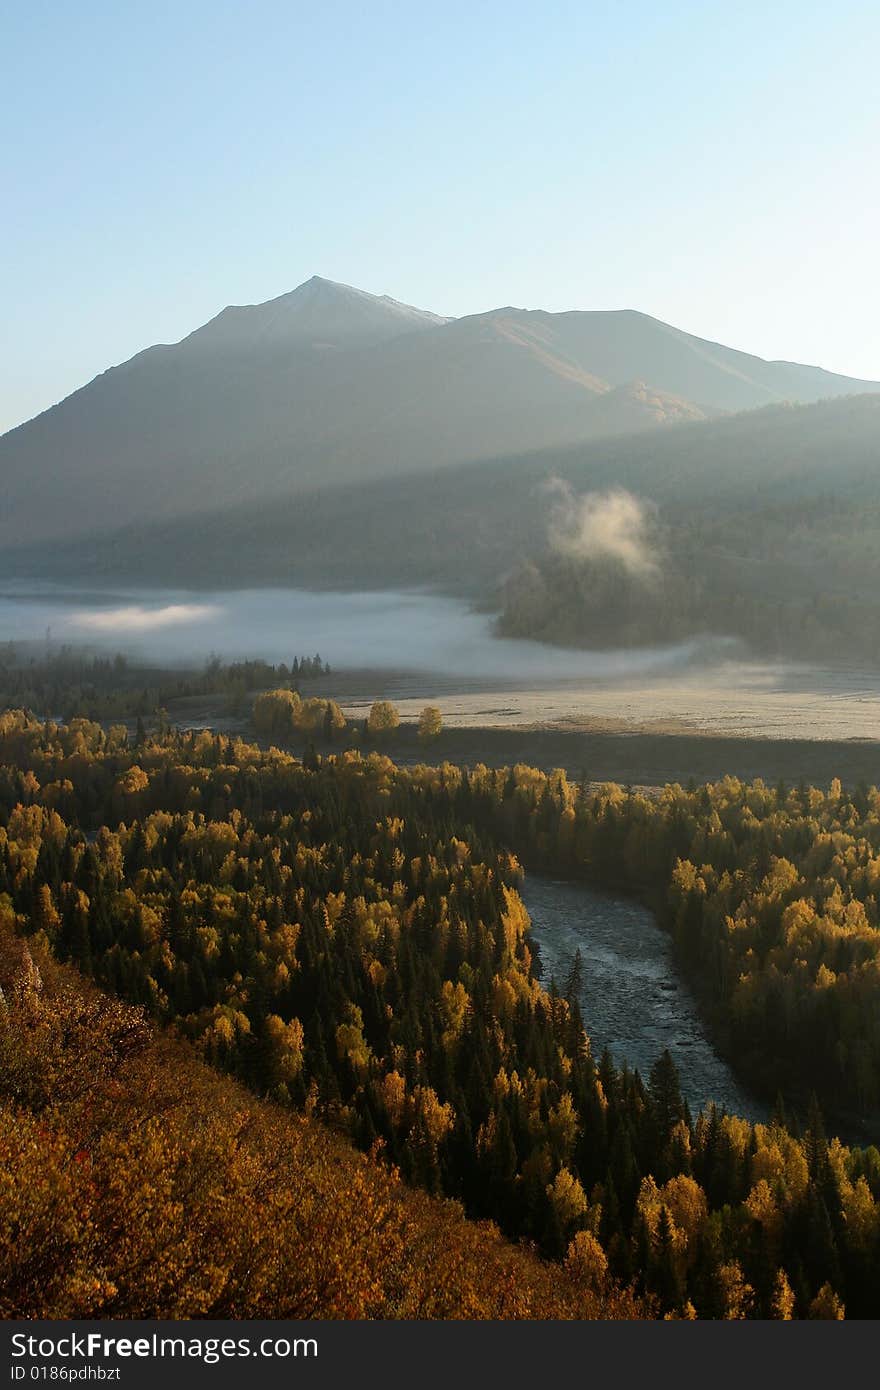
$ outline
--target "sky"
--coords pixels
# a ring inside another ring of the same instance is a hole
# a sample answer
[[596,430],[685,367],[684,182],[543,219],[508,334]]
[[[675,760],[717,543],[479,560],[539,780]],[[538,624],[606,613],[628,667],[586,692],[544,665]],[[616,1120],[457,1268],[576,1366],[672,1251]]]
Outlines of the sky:
[[446,1],[442,4],[195,0],[4,0],[0,7],[0,273],[4,326],[0,339],[0,432],[28,419],[107,368],[155,342],[175,342],[228,304],[265,301],[318,274],[453,316],[505,305],[547,309],[635,308],[729,346],[880,380],[880,104],[876,76],[880,21],[877,0],[592,3]]

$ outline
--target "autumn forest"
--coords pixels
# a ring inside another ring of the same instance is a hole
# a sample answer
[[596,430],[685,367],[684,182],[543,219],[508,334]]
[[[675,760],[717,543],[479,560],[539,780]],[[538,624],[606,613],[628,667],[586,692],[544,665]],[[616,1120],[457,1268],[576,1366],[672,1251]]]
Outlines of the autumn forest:
[[[645,793],[532,768],[434,765],[440,713],[427,709],[420,725],[424,761],[398,766],[383,748],[398,713],[380,702],[356,731],[333,701],[298,694],[298,669],[216,670],[205,681],[248,706],[249,735],[177,729],[122,666],[102,665],[79,695],[98,718],[69,712],[65,723],[11,707],[0,719],[0,1311],[5,1316],[870,1318],[880,1309],[880,955],[880,792],[870,787],[771,786],[734,779]],[[711,1106],[691,1114],[668,1052],[643,1075],[592,1047],[574,958],[566,978],[547,978],[519,892],[525,873],[542,870],[626,891],[651,905],[695,991],[717,1046],[773,1113],[760,1124]],[[301,675],[320,682],[321,658],[306,658]],[[28,678],[35,694],[52,675],[34,667]]]

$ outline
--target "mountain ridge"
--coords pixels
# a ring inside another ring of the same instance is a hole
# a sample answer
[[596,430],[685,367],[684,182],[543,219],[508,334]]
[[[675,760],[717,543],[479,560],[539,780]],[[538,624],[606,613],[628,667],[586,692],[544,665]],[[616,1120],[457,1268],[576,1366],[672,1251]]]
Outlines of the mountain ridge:
[[508,307],[455,319],[316,276],[286,294],[259,305],[229,306],[176,344],[156,344],[97,377],[34,419],[0,437],[0,473],[7,501],[0,520],[0,544],[13,545],[23,536],[43,544],[138,522],[199,515],[207,505],[232,506],[337,485],[439,470],[536,449],[575,446],[787,400],[803,401],[879,388],[877,384],[793,364],[777,364],[697,338],[636,310],[568,311],[560,314]]

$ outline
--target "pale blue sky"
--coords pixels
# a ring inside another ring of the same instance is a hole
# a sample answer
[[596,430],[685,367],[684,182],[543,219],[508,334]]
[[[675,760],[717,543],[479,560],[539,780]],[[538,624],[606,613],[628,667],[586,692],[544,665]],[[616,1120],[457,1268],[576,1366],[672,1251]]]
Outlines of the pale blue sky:
[[226,305],[273,298],[316,273],[452,315],[509,303],[547,309],[633,307],[735,347],[880,379],[880,99],[877,86],[880,10],[877,0],[624,3],[367,3],[198,0],[5,0],[0,7],[0,119],[2,123],[0,430],[27,419],[110,365],[153,343],[175,341]]

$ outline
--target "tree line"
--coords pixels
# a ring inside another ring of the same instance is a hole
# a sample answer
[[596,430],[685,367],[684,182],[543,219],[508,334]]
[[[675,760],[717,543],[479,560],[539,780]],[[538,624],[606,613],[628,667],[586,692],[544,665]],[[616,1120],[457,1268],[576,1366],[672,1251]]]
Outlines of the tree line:
[[297,689],[299,685],[330,674],[330,666],[319,656],[295,656],[290,663],[273,664],[257,659],[223,663],[219,657],[211,657],[200,670],[174,670],[132,664],[124,654],[104,655],[65,645],[54,647],[50,640],[45,646],[9,642],[0,647],[0,708],[27,708],[39,715],[69,720],[77,717],[105,721],[155,718],[175,700],[200,696],[222,696],[232,710],[245,714],[251,709],[251,692],[274,687]]

